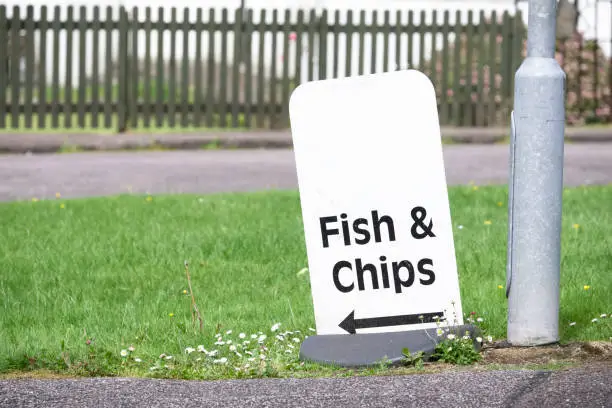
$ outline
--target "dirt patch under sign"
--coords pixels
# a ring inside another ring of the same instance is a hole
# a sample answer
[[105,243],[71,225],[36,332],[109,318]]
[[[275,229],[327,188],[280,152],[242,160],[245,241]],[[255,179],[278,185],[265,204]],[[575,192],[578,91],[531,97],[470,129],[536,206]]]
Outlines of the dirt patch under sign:
[[564,362],[584,363],[595,362],[608,362],[612,365],[612,343],[599,341],[589,342],[562,344],[557,344],[548,346],[528,347],[510,347],[506,342],[495,343],[490,346],[483,347],[482,353],[483,359],[482,363],[489,364],[510,364],[514,365],[531,364],[544,364]]

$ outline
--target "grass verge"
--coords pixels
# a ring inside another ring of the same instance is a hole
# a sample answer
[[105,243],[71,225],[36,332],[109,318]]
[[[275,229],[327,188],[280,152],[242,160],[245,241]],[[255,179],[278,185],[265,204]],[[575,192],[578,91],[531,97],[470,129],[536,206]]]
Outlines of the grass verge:
[[[0,203],[0,307],[0,372],[42,370],[79,375],[130,375],[175,378],[233,378],[356,372],[300,363],[298,359],[299,345],[314,324],[302,227],[297,191],[200,196],[119,196],[107,198]],[[610,238],[612,187],[582,187],[564,190],[564,205],[560,332],[564,342],[611,339],[612,335],[612,286],[608,277],[612,266]],[[467,315],[472,311],[482,318],[481,327],[496,339],[506,337],[505,263],[507,192],[503,187],[451,187],[450,194],[463,308]],[[194,298],[203,320],[203,331],[192,320],[192,299],[182,262],[188,261]]]
[[[0,134],[39,134],[43,136],[47,134],[91,134],[112,136],[119,134],[119,116],[115,114],[106,115],[102,114],[96,115],[95,120],[93,114],[86,114],[80,123],[78,114],[67,115],[63,114],[58,115],[56,121],[53,120],[54,116],[48,113],[42,116],[33,115],[29,124],[24,115],[19,116],[18,120],[14,122],[9,114],[5,116],[5,126],[0,129]],[[213,116],[212,126],[207,126],[203,115],[199,126],[191,123],[193,119],[189,116],[188,123],[184,124],[178,113],[174,122],[170,123],[168,115],[164,115],[160,120],[152,115],[147,122],[141,115],[135,122],[130,120],[127,125],[126,134],[160,134],[206,132],[241,131],[250,130],[245,124],[245,114],[240,114],[234,119],[230,113],[226,115],[225,123],[221,122],[221,115],[217,114]],[[237,128],[232,126],[235,120],[238,124]],[[256,121],[253,114],[252,121]]]

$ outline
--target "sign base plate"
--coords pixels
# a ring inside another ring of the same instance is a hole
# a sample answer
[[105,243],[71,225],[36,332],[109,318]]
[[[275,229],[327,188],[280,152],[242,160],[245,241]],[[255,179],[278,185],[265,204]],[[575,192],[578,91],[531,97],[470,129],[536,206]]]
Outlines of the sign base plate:
[[[407,347],[411,353],[422,351],[426,360],[434,351],[435,341],[439,338],[436,333],[437,328],[397,332],[326,335],[318,335],[310,336],[302,342],[299,359],[312,362],[343,367],[362,367],[379,365],[384,359],[392,365],[400,365],[403,358],[402,350]],[[462,337],[467,331],[473,340],[480,335],[480,331],[475,325],[461,325],[447,328],[450,332]],[[480,350],[481,344],[474,340],[476,350]]]

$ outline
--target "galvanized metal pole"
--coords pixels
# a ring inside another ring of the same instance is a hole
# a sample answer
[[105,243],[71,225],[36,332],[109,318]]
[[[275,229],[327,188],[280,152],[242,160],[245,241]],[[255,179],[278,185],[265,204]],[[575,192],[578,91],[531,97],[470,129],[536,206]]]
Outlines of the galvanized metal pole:
[[508,323],[507,333],[509,344],[520,346],[530,346],[554,343],[559,340],[560,237],[561,233],[565,117],[565,74],[555,59],[556,0],[530,0],[528,8],[528,33],[527,56],[515,74],[515,96],[512,120],[512,133],[509,190],[508,262],[507,269]]

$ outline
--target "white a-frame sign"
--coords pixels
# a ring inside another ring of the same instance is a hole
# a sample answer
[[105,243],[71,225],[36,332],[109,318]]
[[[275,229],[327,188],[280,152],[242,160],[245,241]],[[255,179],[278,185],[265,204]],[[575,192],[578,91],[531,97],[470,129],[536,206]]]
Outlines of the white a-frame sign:
[[431,81],[420,71],[408,70],[387,73],[305,83],[295,90],[290,101],[290,116],[307,250],[317,334],[342,334],[402,331],[435,327],[437,318],[454,325],[463,323],[453,237],[435,92]]

